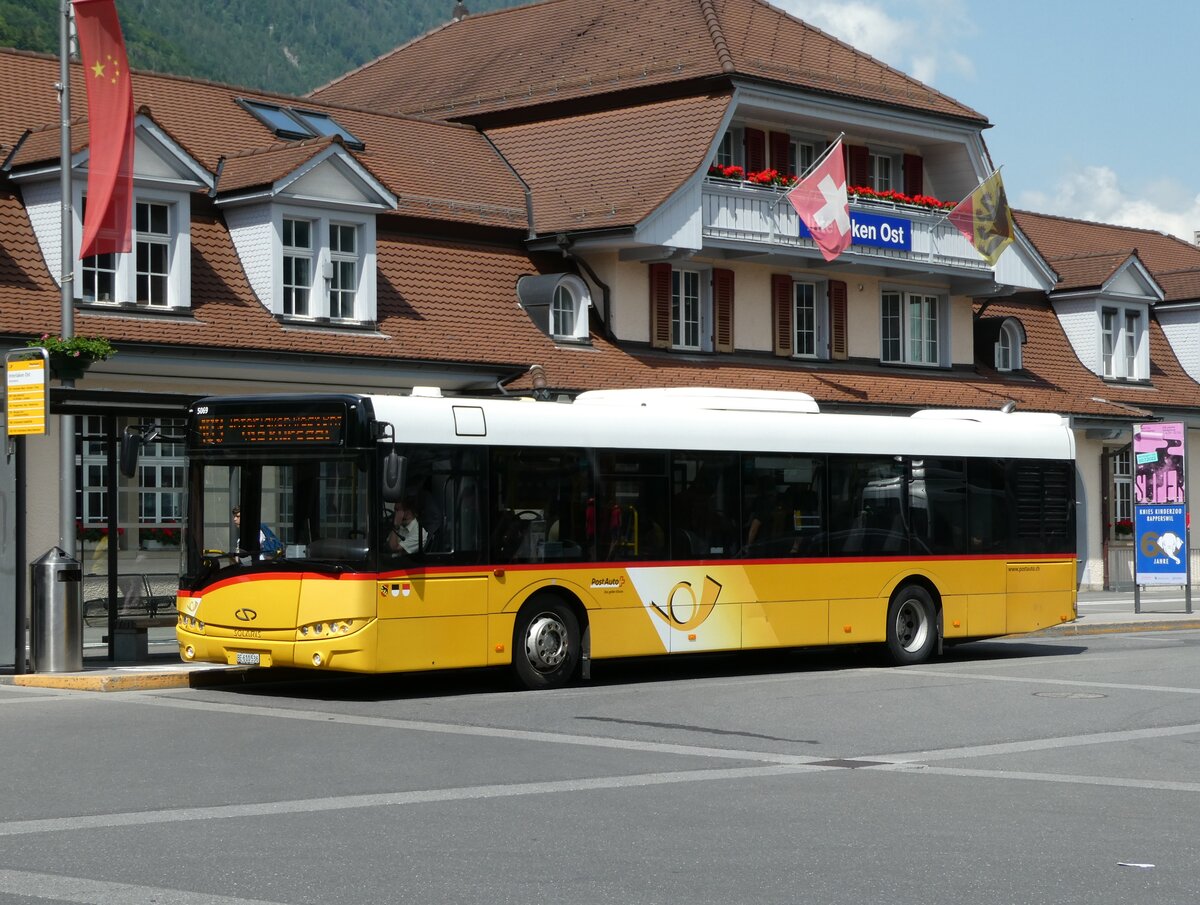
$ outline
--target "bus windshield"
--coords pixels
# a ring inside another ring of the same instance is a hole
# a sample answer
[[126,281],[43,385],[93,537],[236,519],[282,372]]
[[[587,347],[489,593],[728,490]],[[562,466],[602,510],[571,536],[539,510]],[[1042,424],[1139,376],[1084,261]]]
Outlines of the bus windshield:
[[306,569],[324,563],[348,567],[365,567],[369,558],[368,475],[359,457],[341,455],[335,458],[297,458],[293,460],[278,457],[191,463],[184,574],[204,579],[221,570],[271,564],[303,563]]

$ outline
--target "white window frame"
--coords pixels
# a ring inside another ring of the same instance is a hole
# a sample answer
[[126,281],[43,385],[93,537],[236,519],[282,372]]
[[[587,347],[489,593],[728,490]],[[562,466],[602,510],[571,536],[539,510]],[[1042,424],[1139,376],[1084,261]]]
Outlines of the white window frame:
[[[81,453],[80,462],[82,479],[80,489],[83,528],[106,527],[108,515],[107,502],[108,462],[107,445],[103,440],[83,439],[81,443]],[[79,420],[80,433],[83,438],[105,437],[104,416],[86,415]]]
[[[900,364],[924,367],[945,367],[949,354],[949,308],[947,296],[924,289],[883,288],[880,298],[880,362],[888,364]],[[889,356],[888,343],[899,341],[899,356]],[[888,327],[888,320],[897,320],[898,335],[890,335]],[[889,313],[888,305],[893,298],[897,301],[899,309],[895,316]],[[918,320],[912,319],[915,312]]]
[[[824,281],[798,277],[793,280],[792,293],[792,325],[793,357],[802,359],[825,360],[829,358],[828,284]],[[802,312],[803,301],[801,296],[811,289],[811,331],[803,329],[805,318]],[[805,348],[801,338],[802,332],[811,334],[812,340],[811,349]]]
[[[189,308],[191,303],[191,284],[190,199],[188,193],[134,186],[134,225],[131,252],[98,256],[84,260],[79,259],[83,232],[83,213],[86,191],[84,184],[73,186],[74,206],[73,222],[75,301],[87,304],[137,305],[162,310]],[[138,245],[148,240],[155,244],[165,245],[167,249],[167,268],[164,303],[151,304],[146,300],[138,301]],[[166,234],[141,236],[136,229],[136,213],[138,204],[159,204],[167,206],[168,230]],[[94,273],[97,257],[104,266],[100,270],[112,274],[113,292],[109,299],[84,297],[88,272]]]
[[896,188],[899,167],[896,155],[872,150],[868,154],[871,188],[879,192],[889,191]]
[[[705,268],[671,268],[671,348],[683,351],[708,352],[713,350],[711,270]],[[693,277],[696,283],[695,302],[695,317],[682,310],[685,304],[693,296],[689,292],[687,299],[680,299],[680,288]],[[690,324],[694,324],[697,334],[695,343],[689,342],[684,330]]]
[[[147,444],[139,456],[138,471],[138,503],[137,520],[140,527],[178,527],[183,522],[183,499],[186,477],[186,464],[183,443],[160,439],[156,442]],[[174,435],[185,427],[184,422],[177,419],[163,419],[161,423],[167,433]],[[152,483],[146,480],[151,474],[154,479]]]
[[816,142],[793,137],[790,143],[789,148],[793,171],[797,178],[801,178],[817,159],[818,154]]
[[[1133,487],[1132,446],[1128,446],[1110,456],[1112,491],[1110,512],[1112,524],[1109,530],[1110,539],[1116,539],[1116,523],[1123,520],[1132,522],[1134,514]],[[1133,539],[1131,534],[1127,539]]]
[[[360,232],[356,224],[331,221],[329,225],[329,241],[331,264],[331,273],[329,289],[330,318],[353,320],[359,286],[360,258],[358,251]],[[349,235],[352,248],[344,248],[343,237]]]
[[556,286],[550,305],[548,324],[550,335],[554,340],[580,342],[585,341],[589,338],[588,323],[588,312],[591,304],[590,295],[586,283],[580,278],[573,275],[567,275],[562,278]]
[[737,147],[738,143],[735,142],[734,130],[731,128],[726,130],[718,144],[715,157],[715,164],[722,166],[732,166],[740,163],[737,159],[738,155]]
[[1097,356],[1098,374],[1108,380],[1144,381],[1149,379],[1149,341],[1148,332],[1149,310],[1147,305],[1101,301],[1098,306],[1097,317]]
[[[281,221],[280,239],[282,251],[282,303],[281,312],[285,317],[308,318],[312,316],[313,298],[316,279],[313,233],[315,223],[305,218],[284,216]],[[307,243],[298,244],[297,227],[305,228]],[[297,270],[303,270],[305,274],[297,275]]]
[[[375,280],[376,266],[375,243],[375,215],[279,203],[272,207],[271,215],[274,246],[272,268],[273,273],[271,311],[287,321],[305,322],[366,323],[375,320],[376,308]],[[290,252],[284,241],[284,220],[304,221],[310,224],[312,282],[306,313],[285,312],[284,257]],[[331,294],[336,291],[338,267],[354,266],[356,284],[349,312],[343,309],[331,317]],[[356,251],[352,254],[331,248],[331,227],[354,229]]]
[[994,363],[997,371],[1006,372],[1020,370],[1022,366],[1022,353],[1021,338],[1015,324],[1006,321],[1000,325],[999,337],[994,347]]
[[[146,199],[137,199],[134,205],[134,236],[135,302],[153,307],[169,307],[170,260],[172,231],[170,223],[172,214],[171,206],[161,201]],[[153,229],[154,209],[164,209],[166,216],[166,228],[162,231]],[[163,252],[164,265],[161,269],[155,268],[153,260],[155,249]],[[147,228],[143,230],[139,226],[142,210],[146,212]],[[140,286],[144,278],[146,287],[144,294]],[[158,283],[162,288],[155,292]]]

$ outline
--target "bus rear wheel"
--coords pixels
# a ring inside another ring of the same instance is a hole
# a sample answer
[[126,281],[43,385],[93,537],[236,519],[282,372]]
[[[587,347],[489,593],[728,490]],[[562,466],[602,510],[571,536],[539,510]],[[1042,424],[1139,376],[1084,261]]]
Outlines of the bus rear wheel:
[[579,624],[574,612],[560,600],[530,601],[519,613],[514,632],[513,665],[518,679],[527,689],[542,689],[558,687],[565,684],[572,678],[579,663],[581,646]]
[[890,657],[896,665],[909,665],[924,662],[930,657],[936,643],[937,625],[935,608],[929,592],[919,585],[911,584],[905,586],[893,596],[888,608],[886,642]]

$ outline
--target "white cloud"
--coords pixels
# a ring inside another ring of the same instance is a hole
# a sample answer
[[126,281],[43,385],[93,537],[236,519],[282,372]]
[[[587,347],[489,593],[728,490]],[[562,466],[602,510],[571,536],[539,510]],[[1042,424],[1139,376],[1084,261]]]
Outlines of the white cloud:
[[956,49],[956,45],[974,32],[975,28],[965,10],[962,0],[920,0],[898,3],[892,0],[837,2],[833,0],[774,0],[777,6],[859,49],[929,85],[934,85],[940,70],[946,68],[967,76],[975,74],[971,60]]
[[[1116,172],[1106,166],[1086,166],[1076,170],[1059,182],[1052,193],[1030,191],[1021,193],[1017,203],[1021,208],[1062,216],[1123,226],[1150,229],[1171,234],[1188,241],[1193,240],[1195,230],[1200,229],[1200,196],[1189,198],[1176,186],[1164,184],[1155,186],[1140,198],[1131,196],[1120,186]],[[1182,199],[1182,203],[1171,203],[1176,199]]]

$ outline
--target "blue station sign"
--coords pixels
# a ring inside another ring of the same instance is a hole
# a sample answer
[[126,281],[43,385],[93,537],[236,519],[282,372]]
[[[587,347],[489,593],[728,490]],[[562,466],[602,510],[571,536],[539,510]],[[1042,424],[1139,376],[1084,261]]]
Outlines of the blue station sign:
[[[866,246],[911,252],[912,248],[912,222],[905,218],[888,216],[851,210],[850,215],[852,234],[852,245]],[[800,238],[811,238],[811,234],[801,218],[797,218]]]

